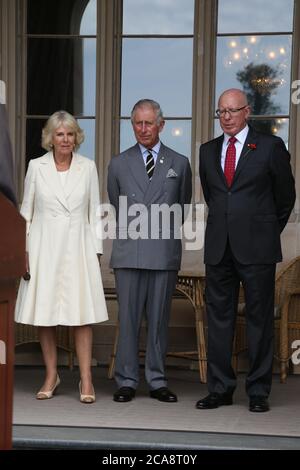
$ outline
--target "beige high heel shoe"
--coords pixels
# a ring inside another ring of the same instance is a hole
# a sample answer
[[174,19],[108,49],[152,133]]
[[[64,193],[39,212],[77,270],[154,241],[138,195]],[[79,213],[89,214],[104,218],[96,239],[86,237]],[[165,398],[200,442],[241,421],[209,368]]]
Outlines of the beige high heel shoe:
[[82,394],[81,385],[81,380],[79,383],[79,390],[80,398],[80,402],[88,404],[94,403],[96,399],[95,395],[94,386],[93,389],[93,394],[91,395]]
[[49,399],[52,398],[56,391],[60,383],[60,379],[58,375],[57,373],[57,375],[56,382],[54,386],[51,390],[48,391],[44,391],[40,390],[36,395],[36,399],[41,400]]

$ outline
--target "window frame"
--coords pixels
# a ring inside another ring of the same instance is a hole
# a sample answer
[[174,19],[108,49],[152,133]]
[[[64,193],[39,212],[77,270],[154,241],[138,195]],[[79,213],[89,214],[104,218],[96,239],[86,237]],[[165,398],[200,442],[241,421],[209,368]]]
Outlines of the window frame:
[[[107,168],[111,157],[119,152],[121,64],[122,40],[122,0],[97,0],[97,38],[96,53],[97,57],[96,80],[95,160],[100,176],[102,199],[107,200],[106,186]],[[198,169],[199,164],[198,157],[200,145],[213,137],[215,101],[214,95],[215,85],[217,19],[218,0],[195,0],[193,60],[191,151],[191,164],[193,172],[193,199],[197,202],[204,202],[200,185]],[[15,167],[19,198],[21,198],[25,173],[25,136],[26,84],[25,76],[26,66],[26,52],[24,32],[26,25],[26,0],[1,0],[0,5],[2,19],[0,23],[1,53],[4,59],[1,64],[1,78],[7,83],[7,102],[10,128],[15,157]],[[297,131],[300,126],[300,106],[291,104],[290,111],[289,146],[297,187],[300,187],[300,135]],[[294,23],[291,77],[292,82],[300,77],[300,0],[294,0]],[[294,211],[299,215],[299,201],[297,201]],[[20,30],[17,36],[17,24]]]

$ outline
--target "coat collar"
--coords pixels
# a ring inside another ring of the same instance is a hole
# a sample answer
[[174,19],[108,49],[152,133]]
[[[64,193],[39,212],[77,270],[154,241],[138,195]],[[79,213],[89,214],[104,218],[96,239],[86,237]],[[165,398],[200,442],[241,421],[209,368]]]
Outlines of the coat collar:
[[150,182],[146,172],[144,161],[142,157],[139,145],[137,144],[129,149],[126,154],[128,166],[133,177],[144,195],[144,202],[146,205],[152,202],[155,195],[161,188],[168,169],[171,167],[172,161],[172,157],[168,148],[162,142],[160,148],[157,158],[154,173]]
[[226,187],[227,185],[227,184],[223,170],[221,164],[221,156],[222,148],[224,137],[224,135],[221,135],[221,136],[215,139],[214,142],[215,147],[214,151],[215,155],[216,168],[219,175]]
[[140,148],[138,144],[130,148],[127,152],[127,163],[130,171],[137,184],[140,188],[144,194],[149,184],[149,179],[146,172],[145,167],[144,161],[141,154]]
[[249,146],[249,144],[253,144],[256,145],[257,143],[257,134],[253,128],[249,126],[249,130],[242,150],[234,176],[234,178],[232,184],[234,184],[234,182],[238,177],[241,171],[250,157],[253,151]]
[[83,173],[83,161],[78,154],[74,153],[73,154],[71,165],[70,167],[66,185],[64,189],[62,187],[57,170],[56,169],[52,150],[46,154],[40,159],[40,170],[44,180],[47,185],[55,195],[58,200],[66,209],[70,210],[70,203],[69,198],[74,189],[76,188],[78,181],[81,177]]
[[157,192],[160,192],[163,185],[164,180],[166,177],[167,171],[171,166],[173,160],[168,148],[162,142],[160,148],[160,149],[158,154],[154,171],[152,178],[148,185],[147,190],[145,194],[144,203],[147,205],[151,203],[154,199]]

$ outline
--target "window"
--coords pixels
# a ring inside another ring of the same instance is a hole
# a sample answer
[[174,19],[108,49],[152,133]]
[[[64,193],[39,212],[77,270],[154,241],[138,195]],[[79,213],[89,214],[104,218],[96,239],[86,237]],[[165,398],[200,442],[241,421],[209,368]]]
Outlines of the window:
[[124,150],[135,143],[130,121],[130,113],[133,106],[139,99],[148,98],[158,101],[162,107],[166,120],[166,124],[161,136],[162,141],[167,145],[190,157],[191,151],[192,86],[193,55],[194,0],[175,0],[164,2],[157,0],[123,0],[122,69],[121,91],[120,142],[120,149]]
[[27,159],[38,157],[45,153],[41,146],[41,130],[50,114],[63,108],[78,118],[79,124],[85,131],[85,140],[81,146],[79,151],[88,157],[93,159],[95,154],[95,114],[96,92],[96,18],[97,0],[89,0],[27,0],[27,28],[25,34],[27,57],[26,77],[27,89],[26,112],[26,153]]
[[[267,0],[263,2],[259,0],[219,0],[218,8],[215,103],[223,90],[234,87],[243,89],[246,93],[252,109],[251,123],[256,128],[264,132],[279,135],[288,145],[290,109],[291,69],[294,0],[277,1]],[[217,118],[215,124],[215,135],[219,135],[221,131]]]

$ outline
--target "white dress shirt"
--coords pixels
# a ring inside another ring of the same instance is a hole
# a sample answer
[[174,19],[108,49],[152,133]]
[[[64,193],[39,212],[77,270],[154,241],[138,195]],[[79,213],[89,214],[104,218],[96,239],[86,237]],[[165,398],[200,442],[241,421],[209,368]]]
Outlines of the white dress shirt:
[[[158,143],[154,146],[151,148],[151,152],[153,156],[155,165],[156,163],[157,157],[160,149],[161,143],[159,140]],[[143,145],[139,143],[139,145],[144,161],[145,167],[146,165],[146,160],[150,149],[147,148],[143,146]]]
[[[236,150],[236,154],[235,167],[236,168],[246,139],[249,130],[249,126],[247,124],[239,133],[234,136],[237,140],[235,143]],[[224,172],[224,169],[226,153],[230,137],[232,137],[225,133],[224,134],[224,138],[222,147],[221,160],[221,165]]]

